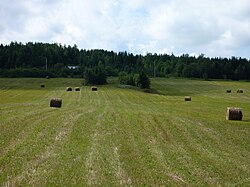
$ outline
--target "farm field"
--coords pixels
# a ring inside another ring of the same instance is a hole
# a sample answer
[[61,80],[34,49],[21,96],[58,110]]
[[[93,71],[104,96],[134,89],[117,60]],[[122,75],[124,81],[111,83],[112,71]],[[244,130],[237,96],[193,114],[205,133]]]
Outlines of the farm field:
[[[157,90],[160,94],[150,94],[134,89],[119,88],[116,78],[109,79],[110,84],[103,86],[99,86],[97,92],[92,92],[89,86],[81,86],[82,79],[33,79],[29,78],[11,79],[0,78],[0,186],[133,186],[250,186],[250,83],[233,81],[205,81],[199,80],[156,78],[151,80],[152,88]],[[240,107],[243,111],[243,121],[225,121],[227,107]],[[62,99],[62,108],[53,108],[49,107],[50,98],[58,97]],[[67,86],[76,87],[81,87],[81,91],[65,92]],[[192,102],[184,102],[184,96],[192,96]],[[244,93],[236,93],[237,89],[242,89]],[[41,83],[45,83],[45,88],[40,88]],[[226,89],[231,89],[232,93],[226,93]]]

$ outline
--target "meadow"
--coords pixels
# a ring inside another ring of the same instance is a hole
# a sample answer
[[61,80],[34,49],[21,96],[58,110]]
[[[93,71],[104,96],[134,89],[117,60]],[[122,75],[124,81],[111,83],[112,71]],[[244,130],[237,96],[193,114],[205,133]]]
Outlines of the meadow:
[[[162,78],[151,79],[151,87],[159,94],[150,94],[137,89],[128,89],[119,87],[116,78],[111,78],[108,85],[98,86],[98,92],[92,92],[89,86],[82,86],[82,79],[36,79],[29,78],[15,79],[0,78],[0,186],[7,186],[147,186],[250,186],[250,83],[241,81],[208,81],[184,79]],[[243,111],[243,121],[229,121],[225,120],[227,107],[240,107]],[[62,98],[62,108],[49,108],[50,99],[55,97]],[[67,86],[76,87],[81,86],[81,91],[65,92]],[[191,102],[185,102],[183,97],[189,95],[193,98]],[[236,93],[237,89],[242,89],[244,93]],[[226,93],[226,89],[231,89],[232,93]],[[41,83],[45,84],[45,88],[40,88]]]

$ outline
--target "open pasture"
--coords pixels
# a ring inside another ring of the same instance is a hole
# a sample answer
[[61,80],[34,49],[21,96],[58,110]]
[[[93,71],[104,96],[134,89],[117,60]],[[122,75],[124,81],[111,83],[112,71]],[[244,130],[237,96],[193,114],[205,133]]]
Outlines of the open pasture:
[[[149,94],[138,90],[119,88],[115,78],[110,79],[111,84],[103,86],[98,86],[98,91],[92,92],[90,86],[81,86],[82,79],[4,79],[0,78],[0,186],[84,186],[88,185],[99,186],[249,186],[250,182],[250,82],[214,81],[157,78],[151,79],[152,87],[160,94]],[[243,121],[226,121],[226,107],[241,107],[243,112]],[[50,108],[49,103],[51,98],[62,98],[62,108]],[[65,91],[69,87],[81,87],[80,91]],[[183,101],[185,96],[191,96],[193,101],[187,102]],[[237,89],[242,89],[244,93],[238,94]],[[226,89],[231,89],[233,93],[226,93]],[[42,83],[45,87],[41,88]]]

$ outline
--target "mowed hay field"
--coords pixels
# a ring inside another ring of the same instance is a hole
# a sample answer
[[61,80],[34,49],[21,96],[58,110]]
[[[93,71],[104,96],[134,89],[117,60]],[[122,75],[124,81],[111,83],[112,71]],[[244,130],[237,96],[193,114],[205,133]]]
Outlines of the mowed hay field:
[[[93,92],[89,86],[81,86],[82,79],[0,79],[0,186],[84,186],[88,185],[99,186],[250,186],[250,82],[210,81],[156,78],[151,80],[152,86],[160,94],[148,94],[139,90],[119,88],[116,79],[109,79],[110,84],[98,87],[98,91]],[[225,121],[227,107],[240,107],[243,111],[243,121]],[[62,108],[49,108],[50,99],[55,97],[62,98]],[[68,86],[81,88],[80,92],[66,92]],[[184,96],[192,96],[192,102],[184,102]],[[237,89],[242,89],[244,94],[236,94]],[[226,93],[226,89],[231,89],[233,93]],[[45,88],[40,88],[41,83],[45,84]]]

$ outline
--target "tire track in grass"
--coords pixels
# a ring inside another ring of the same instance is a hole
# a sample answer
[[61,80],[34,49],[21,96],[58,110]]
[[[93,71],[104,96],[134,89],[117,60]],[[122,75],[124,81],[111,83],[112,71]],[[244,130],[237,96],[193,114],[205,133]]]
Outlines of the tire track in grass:
[[57,150],[69,136],[75,123],[76,123],[81,116],[85,115],[90,112],[92,111],[90,110],[89,110],[85,113],[79,113],[76,111],[71,110],[73,111],[68,112],[67,119],[68,120],[63,120],[63,122],[61,126],[57,131],[54,136],[53,141],[51,144],[46,147],[45,151],[40,154],[35,156],[32,160],[26,163],[23,168],[21,173],[17,175],[14,179],[8,181],[5,183],[18,184],[25,184],[34,185],[36,186],[46,181],[42,181],[43,179],[44,174],[44,170],[42,170],[43,166],[47,164],[45,163],[50,159],[58,157],[59,152],[58,154]]
[[[195,136],[201,139],[204,139],[202,143],[207,144],[206,149],[213,153],[212,156],[210,155],[212,154],[206,154],[211,157],[215,160],[216,161],[221,160],[221,164],[222,163],[226,165],[234,166],[235,169],[240,169],[239,173],[246,173],[250,170],[248,169],[250,165],[247,161],[245,155],[248,155],[247,150],[247,148],[243,149],[242,148],[239,154],[238,144],[241,143],[241,138],[237,136],[235,137],[229,136],[222,136],[222,134],[218,131],[217,131],[213,128],[208,128],[209,124],[205,125],[200,121],[195,121],[187,119],[185,120],[196,127],[195,130]],[[235,133],[237,134],[236,130]],[[241,164],[238,163],[240,162]]]
[[105,115],[105,126],[107,131],[105,135],[105,138],[103,138],[103,144],[108,145],[108,147],[105,147],[104,154],[108,159],[107,161],[111,171],[115,178],[113,183],[112,181],[112,185],[130,186],[132,185],[132,181],[123,167],[123,165],[120,159],[119,144],[115,141],[119,135],[117,129],[117,119],[116,115],[117,111],[117,105],[116,107],[117,102],[119,103],[123,103],[123,102],[119,96],[117,98],[117,94],[114,94],[113,90],[107,90],[103,96],[105,100],[108,111]]
[[[144,141],[145,137],[143,133],[142,134],[143,130],[140,123],[137,119],[138,115],[132,112],[124,113],[124,112],[116,115],[116,119],[119,119],[120,124],[118,124],[119,139],[115,140],[117,141],[116,145],[117,145],[120,154],[119,159],[119,163],[117,160],[116,164],[122,166],[122,177],[118,178],[120,183],[125,179],[126,182],[132,186],[143,186],[150,183],[154,183],[156,186],[159,185],[152,177],[156,173],[151,173],[152,175],[149,174],[149,168],[154,170],[154,167],[152,168],[150,156],[146,147],[147,147]],[[119,166],[116,170],[118,176],[119,176]]]
[[[16,119],[18,116],[19,122],[28,118],[29,118],[34,115],[39,115],[48,110],[48,108],[41,107],[37,105],[26,103],[22,103],[24,104],[20,105],[19,104],[20,108],[15,107],[17,106],[11,108],[11,110],[3,109],[5,110],[5,114],[9,113],[10,116],[5,120],[3,121],[6,123],[12,123],[17,121]],[[30,109],[32,108],[30,107],[36,107],[34,108]],[[2,123],[1,125],[3,125]]]
[[[129,183],[126,177],[125,170],[122,169],[117,149],[119,148],[114,149],[115,146],[113,142],[113,124],[114,117],[113,113],[116,100],[113,100],[113,93],[108,90],[105,90],[99,93],[99,98],[102,98],[102,105],[105,108],[101,108],[99,113],[97,116],[96,124],[94,126],[94,132],[91,138],[91,145],[89,148],[89,152],[87,156],[86,162],[87,176],[87,185],[101,185],[107,183],[111,185],[117,184],[115,185]],[[100,102],[96,102],[97,106]]]
[[[164,184],[173,184],[173,181],[177,185],[185,185],[186,181],[182,174],[180,174],[176,168],[171,166],[170,162],[172,161],[170,156],[172,140],[172,136],[169,131],[164,128],[164,125],[169,120],[158,120],[159,116],[164,117],[165,116],[159,115],[155,116],[155,114],[146,114],[142,113],[137,117],[140,121],[140,133],[141,135],[139,140],[138,145],[141,145],[141,152],[144,152],[144,155],[145,163],[149,162],[149,165],[154,171],[157,167],[158,174],[152,174],[152,182],[160,186]],[[157,178],[159,180],[154,180]],[[163,125],[162,121],[164,122]]]
[[[40,122],[47,118],[51,112],[47,109],[32,110],[32,112],[29,108],[29,112],[22,112],[22,118],[17,117],[20,119],[17,122],[16,117],[17,116],[14,116],[10,119],[8,119],[1,123],[1,138],[3,142],[2,143],[1,147],[4,146],[8,149],[8,144],[13,145],[9,147],[16,146],[16,141],[19,142],[26,138],[27,137],[26,135],[30,133],[32,133],[32,131],[36,126]],[[5,150],[0,150],[1,155],[3,155],[2,151],[5,152],[3,151]],[[39,116],[42,118],[37,118],[37,116]],[[31,127],[31,132],[30,130]]]
[[[59,155],[56,151],[56,150],[67,138],[71,132],[72,131],[72,127],[83,114],[81,114],[71,113],[68,117],[67,121],[65,120],[62,126],[56,133],[53,144],[49,145],[43,153],[38,156],[36,156],[35,160],[33,160],[29,163],[27,165],[25,169],[26,173],[30,174],[30,176],[28,176],[30,186],[35,184],[39,185],[40,181],[41,183],[42,178],[39,180],[36,179],[42,176],[41,174],[45,171],[41,171],[42,165],[43,165],[50,159],[55,158]],[[22,177],[26,175],[23,172],[21,175],[17,177],[19,183],[22,181]]]
[[[101,160],[100,155],[100,144],[101,136],[103,136],[101,131],[100,130],[101,126],[103,122],[103,118],[105,115],[107,108],[108,107],[104,106],[104,109],[98,107],[101,106],[101,102],[100,100],[101,96],[100,91],[96,91],[99,93],[93,93],[95,94],[94,97],[94,107],[101,111],[100,112],[97,116],[96,118],[96,122],[93,128],[94,128],[94,132],[91,138],[91,145],[89,149],[85,164],[86,165],[87,175],[87,184],[90,185],[100,185],[102,182],[102,173],[101,168],[99,164],[100,160]],[[97,99],[96,97],[97,95]]]
[[[176,172],[175,167],[170,167],[169,165],[165,165],[164,162],[166,162],[164,154],[165,150],[168,146],[165,146],[164,143],[169,144],[168,140],[171,135],[163,129],[164,128],[158,125],[159,121],[155,121],[151,116],[155,116],[155,113],[160,114],[161,118],[164,116],[164,111],[154,112],[153,113],[155,106],[151,107],[149,107],[146,109],[142,106],[136,113],[137,116],[141,116],[139,122],[136,122],[136,120],[133,120],[133,123],[138,124],[138,128],[141,128],[140,132],[141,136],[141,143],[146,140],[147,144],[149,145],[143,145],[144,143],[141,145],[146,146],[141,150],[144,151],[148,149],[144,149],[150,147],[151,147],[148,152],[151,152],[152,157],[147,158],[159,165],[157,167],[159,171],[164,171],[165,175],[165,177],[160,175],[158,176],[161,176],[163,181],[165,180],[166,176],[176,182],[183,183],[186,181]],[[149,101],[143,101],[146,103],[145,106],[148,106],[147,102],[150,102],[150,99],[145,98]],[[170,120],[165,120],[161,119],[160,121],[165,121],[165,122]],[[159,134],[155,135],[153,134],[157,132]],[[164,145],[163,150],[162,149],[162,144]],[[162,142],[163,140],[163,143],[159,143]],[[168,119],[168,117],[165,118]],[[158,115],[157,116],[158,119]]]
[[[22,123],[26,122],[25,123],[29,125],[24,126],[24,127],[20,132],[19,130],[18,135],[14,135],[15,137],[16,138],[12,138],[8,144],[9,145],[5,145],[5,148],[1,150],[0,151],[0,155],[2,156],[6,155],[9,151],[13,151],[15,149],[27,139],[34,131],[37,126],[38,125],[43,121],[51,117],[52,116],[47,115],[43,112],[35,114],[32,114],[33,118],[29,117],[25,117],[26,119],[27,120],[20,122]],[[38,115],[42,116],[39,118],[37,118],[37,114]],[[47,111],[47,114],[51,113],[49,112],[51,111]],[[57,115],[56,113],[55,116]],[[41,115],[42,114],[44,115]],[[29,123],[30,122],[32,123]]]
[[[10,150],[6,150],[5,156],[1,158],[1,168],[6,169],[5,174],[13,173],[12,169],[16,169],[15,174],[19,169],[19,167],[23,167],[21,165],[25,164],[25,161],[31,159],[31,158],[36,155],[32,155],[38,152],[42,151],[42,149],[36,149],[34,148],[39,147],[43,148],[45,144],[41,143],[38,144],[38,141],[42,141],[40,137],[44,132],[44,129],[49,128],[53,131],[56,126],[53,126],[53,128],[47,127],[49,126],[44,123],[46,121],[52,121],[48,119],[54,119],[54,117],[58,116],[58,113],[53,114],[55,115],[51,115],[47,118],[43,118],[40,122],[40,123],[35,125],[32,132],[28,130],[25,132],[29,133],[23,137],[25,138],[20,142],[16,142],[19,144],[14,145],[14,147]],[[12,165],[16,167],[5,167],[9,165]],[[68,112],[62,113],[65,115],[70,112],[66,111]],[[3,178],[7,176],[5,176],[0,176],[0,178]],[[47,140],[42,140],[45,141],[49,141]]]
[[98,172],[94,167],[94,162],[95,162],[97,158],[96,158],[99,153],[97,148],[98,134],[96,131],[95,133],[92,137],[91,143],[91,147],[87,156],[86,162],[87,176],[87,184],[90,185],[96,185],[100,184],[98,180]]
[[[154,161],[150,155],[148,150],[148,146],[145,140],[148,134],[143,134],[144,130],[143,126],[141,122],[145,119],[144,113],[142,112],[142,116],[138,116],[140,113],[141,112],[135,113],[129,109],[129,104],[124,104],[126,105],[118,110],[114,110],[114,113],[111,113],[110,116],[114,116],[114,124],[112,129],[113,135],[113,142],[111,146],[113,150],[109,151],[113,153],[109,156],[113,159],[110,159],[113,172],[117,179],[116,185],[120,185],[122,184],[130,186],[142,186],[148,184],[160,185],[161,183],[163,186],[162,178],[164,180],[163,176],[153,172],[152,173],[149,171],[155,171],[156,167],[155,168]],[[143,107],[141,107],[139,111],[143,111]],[[161,181],[156,181],[156,177]],[[138,117],[141,119],[139,121]],[[160,175],[160,179],[158,178]]]
[[[129,90],[128,92],[126,89],[126,93],[121,92],[123,93],[121,93],[122,97],[122,101],[123,100],[125,101],[122,103],[126,103],[127,106],[128,104],[131,108],[132,105],[133,109],[135,107],[137,107],[141,105],[133,101],[135,100],[131,99],[135,96],[132,96],[135,94],[133,92]],[[134,92],[136,92],[135,90]]]
[[178,184],[187,185],[187,184],[184,178],[175,169],[168,164],[170,161],[166,159],[167,158],[165,157],[170,155],[165,155],[165,150],[169,150],[170,144],[172,144],[173,135],[168,131],[165,128],[163,123],[157,118],[158,116],[153,115],[149,115],[147,121],[143,122],[148,124],[148,130],[150,134],[149,133],[148,140],[148,144],[150,148],[151,154],[156,158],[158,167],[163,169],[166,176],[168,176],[170,179]]
[[[185,170],[189,171],[192,176],[196,178],[197,182],[210,184],[211,185],[220,185],[225,184],[226,181],[232,179],[234,175],[232,175],[231,170],[233,164],[234,166],[233,171],[237,170],[239,171],[235,173],[245,173],[247,172],[246,168],[241,168],[238,163],[237,158],[235,162],[231,157],[233,156],[225,155],[223,150],[230,150],[230,148],[226,148],[220,147],[227,145],[222,143],[224,141],[218,140],[217,136],[212,136],[206,132],[206,134],[211,137],[212,142],[207,144],[208,139],[202,132],[202,130],[200,134],[200,126],[193,121],[189,121],[189,119],[175,118],[173,122],[179,133],[179,138],[183,141],[178,140],[180,145],[180,141],[185,146],[185,150],[182,157],[180,157],[179,162],[186,168]],[[184,161],[185,156],[185,155],[190,157],[189,162]],[[218,144],[214,143],[218,141]],[[212,147],[208,145],[214,145]],[[231,155],[234,155],[233,151]]]
[[[87,184],[90,185],[96,185],[98,184],[97,177],[97,172],[94,167],[94,164],[96,160],[97,154],[98,156],[97,143],[98,133],[96,129],[96,127],[94,127],[94,133],[91,137],[90,143],[90,147],[88,151],[88,153],[86,157],[85,165],[87,172]],[[85,89],[86,97],[89,98],[90,103],[89,103],[93,108],[97,108],[98,104],[98,103],[95,98],[98,93],[91,91],[90,92],[90,87],[86,87]],[[101,120],[99,119],[101,116],[101,112],[96,118],[97,122],[96,120],[95,126],[99,126]],[[97,92],[99,92],[98,90]]]
[[120,155],[118,147],[114,146],[113,148],[113,152],[110,152],[114,154],[112,154],[110,159],[111,165],[115,173],[116,177],[119,182],[118,184],[121,186],[132,186],[132,181],[130,177],[128,175],[126,171],[123,167],[120,159]]
[[209,160],[215,162],[212,152],[208,151],[205,146],[202,146],[202,142],[198,140],[190,129],[190,124],[192,128],[192,125],[188,122],[181,118],[175,118],[170,120],[172,125],[171,131],[175,134],[175,144],[179,148],[174,150],[174,154],[177,155],[175,161],[175,165],[178,165],[177,169],[182,171],[186,175],[188,174],[192,178],[192,182],[188,177],[188,183],[193,184],[194,182],[198,184],[202,184],[204,183],[217,186],[219,185],[219,181],[218,177],[215,173],[211,173],[211,167],[210,169],[206,162]]
[[[88,143],[88,138],[86,132],[90,131],[86,123],[86,116],[91,116],[95,111],[92,106],[88,106],[83,109],[77,107],[75,111],[72,110],[72,116],[76,111],[76,115],[80,115],[77,121],[73,121],[72,127],[70,124],[70,129],[68,128],[68,124],[57,131],[58,132],[54,135],[55,139],[51,140],[57,142],[54,147],[52,156],[50,157],[37,167],[37,173],[40,175],[34,176],[35,184],[39,184],[41,186],[38,181],[43,181],[47,179],[45,184],[42,186],[60,185],[67,186],[85,184],[86,177],[84,167],[84,162],[87,148],[85,147]],[[72,119],[66,119],[69,121]],[[46,171],[46,173],[43,172]]]
[[[13,110],[23,109],[23,107],[30,107],[39,106],[39,104],[27,102],[22,102],[24,103],[15,103],[9,104],[11,103],[6,104],[6,106],[2,105],[0,109],[2,110],[1,113],[1,115],[5,115],[11,112],[13,113]],[[24,112],[23,110],[22,112]]]

